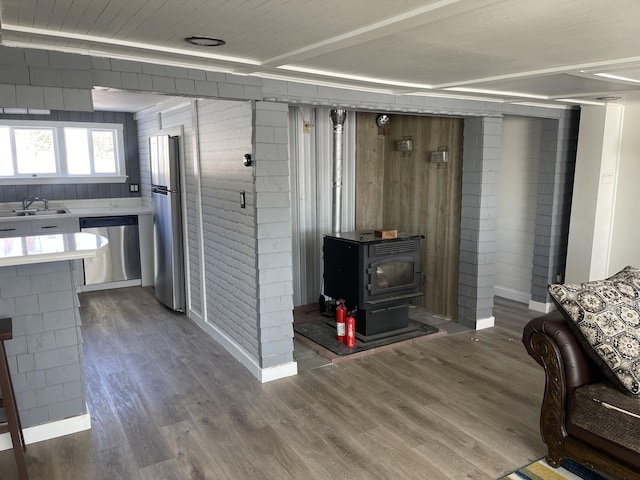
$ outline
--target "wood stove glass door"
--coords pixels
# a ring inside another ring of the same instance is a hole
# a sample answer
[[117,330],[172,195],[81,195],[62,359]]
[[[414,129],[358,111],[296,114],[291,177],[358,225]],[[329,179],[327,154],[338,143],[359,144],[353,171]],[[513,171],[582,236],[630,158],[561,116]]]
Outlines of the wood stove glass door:
[[372,264],[369,271],[371,275],[369,284],[370,286],[370,294],[374,296],[395,293],[406,290],[411,291],[418,287],[415,261],[412,259],[400,259],[396,258],[392,260],[382,261]]

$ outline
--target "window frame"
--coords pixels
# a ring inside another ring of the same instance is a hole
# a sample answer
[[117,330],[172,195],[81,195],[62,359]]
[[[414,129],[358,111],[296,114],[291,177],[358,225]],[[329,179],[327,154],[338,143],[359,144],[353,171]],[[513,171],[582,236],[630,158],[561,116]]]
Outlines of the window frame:
[[[71,184],[94,183],[125,183],[128,177],[126,170],[124,138],[124,126],[120,123],[75,122],[61,121],[21,120],[0,119],[0,127],[9,127],[14,170],[14,174],[10,176],[0,176],[0,185],[33,184]],[[91,136],[93,131],[113,131],[115,141],[114,150],[117,172],[107,174],[95,173],[95,165],[92,146],[90,146],[91,164],[90,163],[91,174],[72,174],[68,173],[66,154],[67,149],[64,128],[80,128],[88,130],[87,136]],[[15,137],[13,133],[13,128],[54,129],[54,151],[56,166],[56,174],[18,174],[15,147]]]

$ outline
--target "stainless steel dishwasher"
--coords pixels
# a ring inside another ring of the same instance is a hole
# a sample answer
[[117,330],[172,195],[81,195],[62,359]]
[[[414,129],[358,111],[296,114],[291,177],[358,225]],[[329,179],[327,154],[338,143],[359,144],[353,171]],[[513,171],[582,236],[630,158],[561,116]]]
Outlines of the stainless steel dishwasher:
[[[137,215],[128,215],[124,216],[109,216],[80,218],[80,232],[87,232],[103,236],[109,240],[109,244],[107,250],[95,257],[84,260],[84,275],[85,285],[110,284],[110,286],[127,286],[127,282],[131,285],[140,283],[135,281],[141,279],[138,221]],[[104,286],[109,289],[109,285]]]

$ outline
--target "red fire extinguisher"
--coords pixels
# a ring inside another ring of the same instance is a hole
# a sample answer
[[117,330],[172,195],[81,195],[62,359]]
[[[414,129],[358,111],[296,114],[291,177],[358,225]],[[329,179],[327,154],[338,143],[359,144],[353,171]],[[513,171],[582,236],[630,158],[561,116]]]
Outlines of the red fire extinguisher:
[[357,308],[347,314],[346,323],[346,336],[345,343],[347,347],[351,348],[355,348],[355,319]]
[[347,314],[347,310],[345,306],[345,300],[343,299],[338,300],[338,305],[336,309],[336,325],[337,333],[336,337],[338,342],[344,342],[346,330],[345,327],[345,322]]

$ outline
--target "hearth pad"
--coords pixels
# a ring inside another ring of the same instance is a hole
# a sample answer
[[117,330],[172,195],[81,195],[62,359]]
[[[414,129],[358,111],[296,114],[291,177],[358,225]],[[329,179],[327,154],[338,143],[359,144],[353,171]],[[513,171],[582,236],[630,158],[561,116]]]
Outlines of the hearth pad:
[[335,322],[328,322],[324,319],[315,321],[297,324],[294,323],[294,331],[335,354],[339,356],[344,356],[377,348],[395,343],[417,338],[422,336],[431,335],[439,332],[438,328],[419,322],[410,319],[408,327],[371,336],[356,335],[356,344],[354,348],[348,348],[345,344],[341,343],[336,340],[336,333]]

